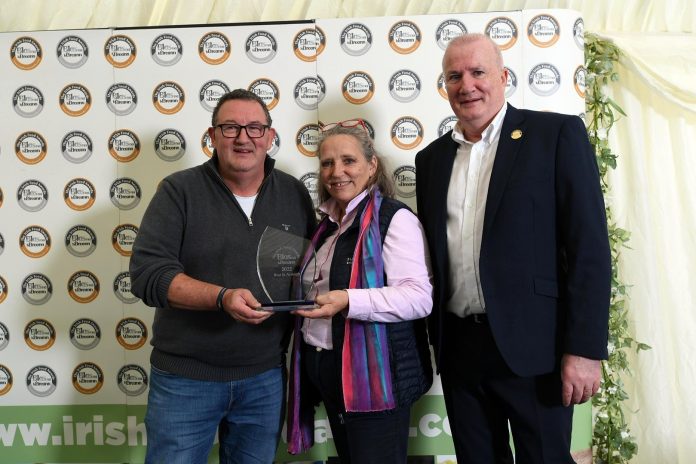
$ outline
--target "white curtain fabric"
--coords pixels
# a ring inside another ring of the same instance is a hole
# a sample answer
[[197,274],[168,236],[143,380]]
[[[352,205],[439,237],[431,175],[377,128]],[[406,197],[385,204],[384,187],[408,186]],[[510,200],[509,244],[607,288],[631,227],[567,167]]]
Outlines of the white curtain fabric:
[[295,20],[319,18],[435,14],[458,12],[499,11],[540,8],[563,8],[577,10],[583,14],[586,30],[594,32],[693,32],[696,28],[696,3],[691,0],[0,0],[0,31],[18,31],[120,27],[136,27],[166,25]]
[[637,413],[628,415],[632,430],[639,443],[638,463],[696,463],[696,403],[693,398],[696,381],[696,345],[693,340],[696,324],[694,276],[696,272],[696,158],[693,144],[696,139],[696,85],[691,77],[696,70],[696,37],[692,34],[605,34],[625,52],[617,71],[621,80],[611,88],[614,98],[629,116],[618,121],[609,142],[619,156],[617,169],[611,174],[611,203],[616,222],[631,232],[630,249],[623,252],[620,267],[622,279],[631,285],[628,308],[632,331],[637,339],[651,345],[654,349],[630,356],[634,376],[624,378],[630,399],[626,409]]
[[19,31],[291,20],[318,18],[434,14],[457,12],[500,11],[536,8],[569,8],[583,13],[585,29],[612,40],[625,52],[618,69],[620,80],[609,89],[628,115],[616,124],[609,137],[618,156],[618,169],[612,172],[610,202],[618,225],[631,231],[630,249],[624,250],[620,263],[622,278],[630,285],[629,316],[635,338],[652,346],[653,350],[630,356],[634,375],[624,378],[630,398],[626,405],[631,428],[640,446],[636,464],[690,464],[696,461],[696,404],[693,400],[696,382],[696,343],[692,342],[696,328],[696,217],[696,157],[692,145],[696,139],[696,3],[691,0],[509,0],[473,1],[455,0],[44,0],[0,0],[0,32]]

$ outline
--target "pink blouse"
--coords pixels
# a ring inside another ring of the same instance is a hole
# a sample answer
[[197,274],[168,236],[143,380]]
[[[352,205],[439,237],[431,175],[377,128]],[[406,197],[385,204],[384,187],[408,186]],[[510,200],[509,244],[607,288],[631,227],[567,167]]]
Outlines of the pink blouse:
[[[388,279],[384,288],[348,289],[349,301],[347,317],[364,321],[387,322],[396,322],[423,318],[430,314],[432,307],[432,275],[429,252],[422,227],[417,217],[407,209],[400,209],[394,215],[388,229],[383,245],[383,254],[384,268]],[[329,291],[329,276],[335,243],[338,238],[352,223],[356,216],[356,207],[368,193],[364,191],[349,203],[337,230],[327,238],[317,252],[315,260],[318,266],[314,273],[305,273],[304,280],[315,280],[314,292],[307,297],[310,299]],[[331,320],[305,318],[302,327],[303,336],[306,343],[319,348],[332,349]],[[328,214],[330,220],[336,223],[339,211],[338,206],[332,198],[321,205],[320,210]]]

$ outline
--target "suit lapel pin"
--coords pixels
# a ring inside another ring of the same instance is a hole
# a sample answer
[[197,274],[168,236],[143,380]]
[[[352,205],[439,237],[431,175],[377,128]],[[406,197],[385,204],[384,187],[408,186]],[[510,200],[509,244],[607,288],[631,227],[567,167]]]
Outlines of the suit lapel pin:
[[522,137],[523,133],[520,129],[515,129],[511,134],[511,138],[514,140],[520,139]]

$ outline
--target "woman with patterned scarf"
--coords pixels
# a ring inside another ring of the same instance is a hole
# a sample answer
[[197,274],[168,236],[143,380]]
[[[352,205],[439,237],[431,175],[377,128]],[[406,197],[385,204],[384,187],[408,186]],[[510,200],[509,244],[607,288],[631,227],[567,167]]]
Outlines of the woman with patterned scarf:
[[417,218],[406,205],[392,198],[394,189],[362,120],[350,120],[323,126],[318,146],[321,211],[323,217],[312,239],[316,254],[308,253],[303,265],[305,284],[314,284],[308,298],[314,298],[319,308],[298,311],[292,352],[288,415],[288,451],[293,454],[304,452],[313,445],[314,410],[320,401],[324,402],[338,455],[342,464],[402,464],[406,462],[411,405],[429,389],[432,383],[432,370],[424,319],[432,309],[432,275],[429,255],[423,230]]

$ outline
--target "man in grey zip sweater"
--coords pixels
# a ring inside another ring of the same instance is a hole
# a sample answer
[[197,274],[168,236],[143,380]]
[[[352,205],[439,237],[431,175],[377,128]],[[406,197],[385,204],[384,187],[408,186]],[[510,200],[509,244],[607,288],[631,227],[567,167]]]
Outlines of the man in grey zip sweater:
[[209,134],[215,150],[212,158],[201,165],[172,174],[162,181],[143,218],[133,249],[130,265],[132,292],[156,310],[153,328],[150,389],[145,422],[148,436],[147,463],[205,463],[219,430],[220,463],[271,463],[275,454],[284,413],[285,366],[284,361],[291,321],[291,315],[256,310],[266,297],[256,271],[256,251],[261,234],[269,226],[306,238],[316,222],[311,199],[303,184],[288,174],[273,168],[274,160],[266,155],[275,135],[269,112],[263,101],[252,92],[238,89],[221,97],[213,113]]

